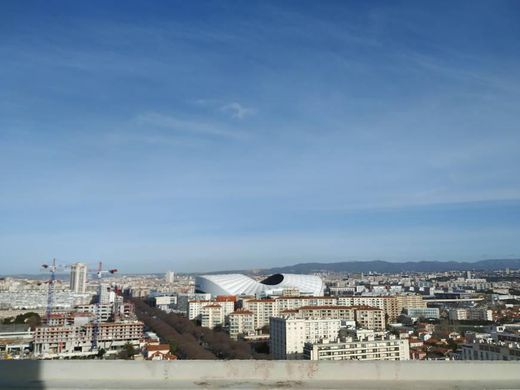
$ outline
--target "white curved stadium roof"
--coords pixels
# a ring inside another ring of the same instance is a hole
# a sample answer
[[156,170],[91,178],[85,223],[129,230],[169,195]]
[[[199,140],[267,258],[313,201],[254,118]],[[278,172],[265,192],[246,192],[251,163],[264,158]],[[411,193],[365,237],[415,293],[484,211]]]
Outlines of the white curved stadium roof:
[[260,295],[266,291],[285,288],[298,288],[301,294],[319,296],[323,295],[324,288],[324,284],[319,276],[298,274],[275,274],[260,282],[242,274],[222,274],[218,275],[200,275],[196,277],[195,282],[197,291],[208,293],[214,296],[219,295]]

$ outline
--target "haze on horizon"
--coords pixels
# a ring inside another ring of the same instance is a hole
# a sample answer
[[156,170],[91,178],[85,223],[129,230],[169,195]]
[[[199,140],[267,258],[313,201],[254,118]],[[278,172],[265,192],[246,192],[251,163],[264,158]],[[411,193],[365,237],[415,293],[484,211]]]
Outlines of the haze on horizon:
[[520,257],[520,2],[504,1],[446,2],[240,1],[127,1],[123,2],[3,1],[0,8],[0,273],[38,272],[40,264],[54,257],[66,260],[102,260],[125,273],[259,268],[313,261],[380,260],[470,260]]

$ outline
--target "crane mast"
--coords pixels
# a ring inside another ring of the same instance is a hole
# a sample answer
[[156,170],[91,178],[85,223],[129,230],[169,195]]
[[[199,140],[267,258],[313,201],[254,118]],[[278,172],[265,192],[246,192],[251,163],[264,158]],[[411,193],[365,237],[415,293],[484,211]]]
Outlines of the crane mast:
[[109,274],[113,274],[117,272],[117,269],[103,270],[102,262],[99,262],[96,274],[97,278],[97,297],[95,303],[95,315],[93,323],[92,332],[91,351],[96,351],[98,348],[98,343],[99,331],[101,319],[101,315],[100,312],[101,308],[102,282],[101,284],[102,275],[107,273]]

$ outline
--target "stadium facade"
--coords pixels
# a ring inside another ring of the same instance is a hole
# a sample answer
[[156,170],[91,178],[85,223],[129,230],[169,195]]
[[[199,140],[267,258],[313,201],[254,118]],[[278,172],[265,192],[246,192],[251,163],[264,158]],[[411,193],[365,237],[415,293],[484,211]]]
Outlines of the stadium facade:
[[195,287],[197,292],[209,293],[213,296],[222,295],[249,295],[262,296],[274,294],[288,288],[295,288],[299,290],[302,295],[310,295],[319,296],[323,295],[325,286],[321,278],[314,275],[292,274],[274,274],[261,281],[257,281],[252,278],[242,274],[220,274],[216,275],[200,275],[195,278]]

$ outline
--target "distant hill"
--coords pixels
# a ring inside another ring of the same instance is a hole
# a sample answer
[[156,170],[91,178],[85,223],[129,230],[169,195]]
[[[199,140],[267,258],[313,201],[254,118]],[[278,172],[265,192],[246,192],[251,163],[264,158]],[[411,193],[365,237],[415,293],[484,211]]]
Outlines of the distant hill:
[[520,259],[491,259],[474,262],[438,261],[397,262],[379,261],[356,261],[329,263],[304,263],[288,266],[271,268],[260,271],[265,274],[274,273],[310,273],[324,271],[332,272],[363,273],[373,272],[382,273],[421,272],[442,272],[455,270],[460,271],[476,270],[489,271],[508,268],[513,269],[520,269]]

